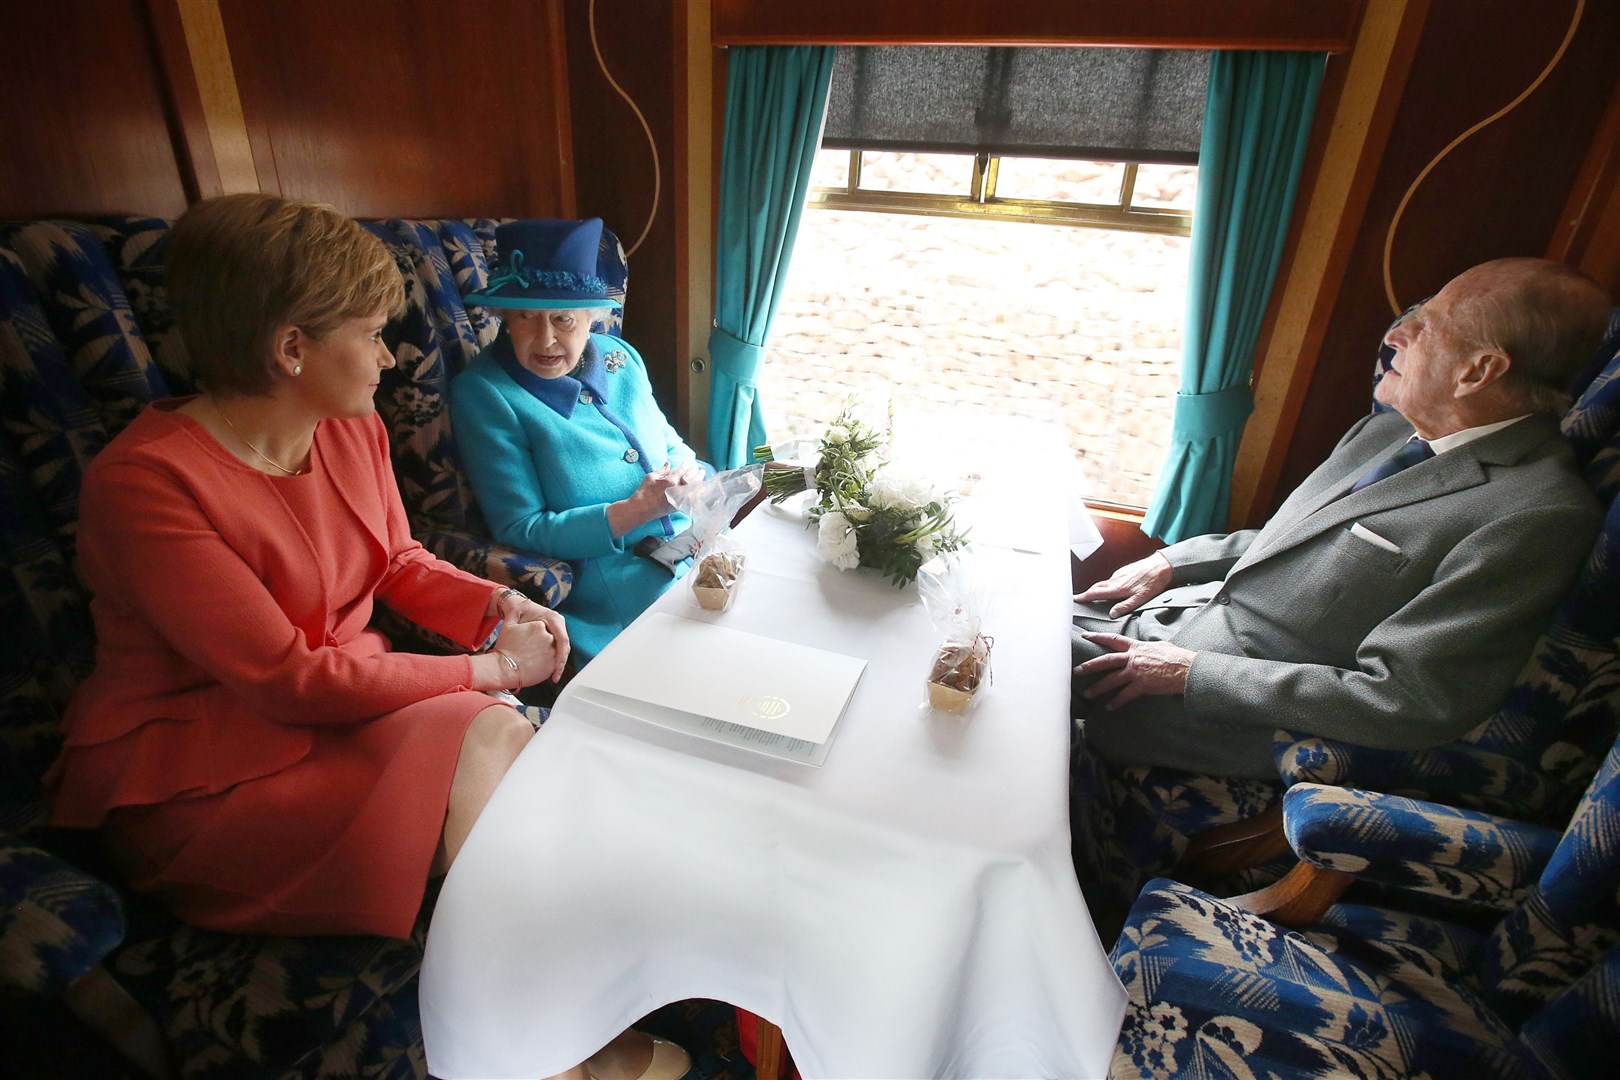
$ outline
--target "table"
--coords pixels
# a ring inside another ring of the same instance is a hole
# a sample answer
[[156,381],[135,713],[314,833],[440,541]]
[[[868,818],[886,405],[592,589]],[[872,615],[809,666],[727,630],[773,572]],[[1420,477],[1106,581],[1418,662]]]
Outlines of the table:
[[[429,1071],[444,1079],[547,1076],[583,1060],[630,1023],[667,1002],[696,996],[724,1000],[779,1023],[804,1077],[1073,1077],[1106,1075],[1125,997],[1093,930],[1070,865],[1067,811],[1070,558],[1064,499],[1042,499],[1020,453],[984,475],[966,515],[997,524],[975,556],[999,586],[985,629],[995,637],[994,683],[967,717],[923,710],[922,683],[938,639],[913,589],[896,590],[871,571],[841,572],[819,560],[802,513],[763,505],[736,530],[749,558],[746,579],[729,613],[704,613],[678,585],[650,609],[866,657],[869,662],[820,769],[686,736],[614,712],[564,690],[548,722],[502,781],[444,883],[430,932],[421,977],[422,1020]],[[1025,427],[996,445],[1048,453],[1053,431]],[[1016,535],[1019,550],[989,543]]]

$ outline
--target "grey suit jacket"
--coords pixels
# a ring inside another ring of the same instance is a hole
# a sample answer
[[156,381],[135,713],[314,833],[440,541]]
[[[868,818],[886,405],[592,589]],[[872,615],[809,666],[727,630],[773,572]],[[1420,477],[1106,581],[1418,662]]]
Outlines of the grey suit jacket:
[[1417,750],[1457,738],[1481,722],[1506,693],[1590,551],[1602,514],[1552,416],[1531,417],[1351,494],[1354,481],[1413,434],[1410,424],[1393,412],[1360,421],[1261,530],[1191,538],[1162,551],[1174,569],[1174,587],[1143,608],[1142,617],[1173,626],[1171,641],[1196,653],[1182,698],[1145,698],[1114,713],[1091,710],[1085,732],[1093,748],[1117,764],[1161,764],[1222,775],[1273,777],[1271,731],[1282,727],[1381,748]]

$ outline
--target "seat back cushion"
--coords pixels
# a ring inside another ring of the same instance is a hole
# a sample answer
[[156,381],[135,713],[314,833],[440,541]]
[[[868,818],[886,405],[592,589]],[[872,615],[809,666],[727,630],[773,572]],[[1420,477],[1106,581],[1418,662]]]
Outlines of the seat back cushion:
[[1503,1018],[1517,1027],[1581,978],[1620,940],[1620,783],[1620,744],[1617,740],[1589,786],[1530,897],[1501,920],[1486,938],[1480,951],[1478,981],[1483,994]]

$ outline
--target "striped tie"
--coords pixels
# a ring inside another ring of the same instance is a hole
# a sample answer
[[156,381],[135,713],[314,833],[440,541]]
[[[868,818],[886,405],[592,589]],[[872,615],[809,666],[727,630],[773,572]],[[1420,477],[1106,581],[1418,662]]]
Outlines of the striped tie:
[[1388,458],[1377,464],[1360,478],[1351,489],[1352,493],[1393,475],[1411,466],[1435,456],[1432,448],[1428,443],[1414,435]]

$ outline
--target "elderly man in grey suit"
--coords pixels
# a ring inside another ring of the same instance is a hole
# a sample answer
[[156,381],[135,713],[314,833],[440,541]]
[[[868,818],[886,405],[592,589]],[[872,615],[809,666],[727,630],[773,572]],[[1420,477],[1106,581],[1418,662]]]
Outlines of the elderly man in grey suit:
[[1393,349],[1374,396],[1392,409],[1359,421],[1262,529],[1182,540],[1075,595],[1076,714],[1089,750],[1113,765],[1162,765],[1234,777],[1274,778],[1271,733],[1281,727],[1374,747],[1417,750],[1456,738],[1480,723],[1508,689],[1593,544],[1601,515],[1557,426],[1566,386],[1592,354],[1607,324],[1610,300],[1592,280],[1562,265],[1534,259],[1503,259],[1468,269],[1404,319],[1385,339]]

